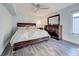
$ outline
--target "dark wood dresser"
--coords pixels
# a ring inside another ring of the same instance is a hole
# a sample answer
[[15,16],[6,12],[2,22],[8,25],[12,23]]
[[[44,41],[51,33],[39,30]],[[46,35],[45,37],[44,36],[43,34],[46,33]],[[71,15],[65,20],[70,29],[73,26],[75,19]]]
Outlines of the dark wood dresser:
[[57,39],[57,40],[62,39],[62,26],[57,24],[53,24],[55,25],[45,25],[45,28],[44,29],[48,32],[51,37]]

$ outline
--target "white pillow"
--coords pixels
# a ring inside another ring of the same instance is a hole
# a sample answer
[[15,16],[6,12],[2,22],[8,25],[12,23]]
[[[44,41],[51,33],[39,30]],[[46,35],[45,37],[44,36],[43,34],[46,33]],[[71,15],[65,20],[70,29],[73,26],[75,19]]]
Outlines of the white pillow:
[[30,26],[29,29],[36,29],[36,26]]
[[18,27],[18,29],[24,30],[35,29],[36,29],[36,26],[28,26],[30,25],[23,27]]
[[18,27],[18,29],[26,30],[25,29],[25,27]]

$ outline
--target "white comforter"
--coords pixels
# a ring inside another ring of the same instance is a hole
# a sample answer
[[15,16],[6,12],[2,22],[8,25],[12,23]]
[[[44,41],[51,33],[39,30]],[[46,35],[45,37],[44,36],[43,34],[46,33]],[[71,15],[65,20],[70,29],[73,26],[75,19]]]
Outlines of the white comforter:
[[39,38],[46,37],[44,36],[49,36],[49,34],[44,30],[36,29],[32,29],[26,30],[18,29],[12,38],[10,42],[10,43],[12,47],[15,43],[23,41],[33,40]]

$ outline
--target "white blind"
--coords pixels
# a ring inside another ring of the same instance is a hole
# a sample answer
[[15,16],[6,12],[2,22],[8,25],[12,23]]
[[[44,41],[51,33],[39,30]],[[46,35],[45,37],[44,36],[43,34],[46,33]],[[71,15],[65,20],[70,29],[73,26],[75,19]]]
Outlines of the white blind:
[[79,12],[77,13],[73,13],[73,33],[75,34],[79,34]]

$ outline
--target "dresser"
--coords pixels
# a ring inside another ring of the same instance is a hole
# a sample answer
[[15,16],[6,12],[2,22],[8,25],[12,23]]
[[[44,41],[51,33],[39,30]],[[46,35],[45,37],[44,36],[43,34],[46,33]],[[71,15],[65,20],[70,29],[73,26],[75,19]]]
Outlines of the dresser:
[[62,39],[62,26],[58,24],[54,24],[52,25],[45,25],[44,29],[48,32],[52,39],[53,38],[54,38],[58,40]]

